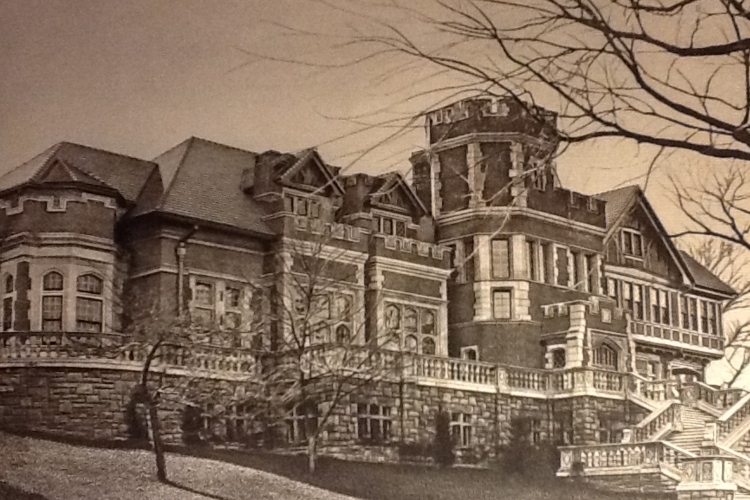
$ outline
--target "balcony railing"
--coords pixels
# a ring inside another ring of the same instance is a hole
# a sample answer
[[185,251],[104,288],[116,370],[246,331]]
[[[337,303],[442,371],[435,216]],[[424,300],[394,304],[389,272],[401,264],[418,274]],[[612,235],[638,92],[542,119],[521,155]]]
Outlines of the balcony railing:
[[661,463],[667,464],[673,467],[678,467],[681,462],[693,456],[665,442],[658,441],[643,443],[628,443],[606,444],[583,446],[561,447],[561,460],[560,475],[569,475],[576,467],[580,467],[584,470],[603,470],[634,466],[643,467],[657,467]]
[[673,341],[688,345],[716,350],[720,351],[724,349],[724,340],[722,336],[698,332],[685,330],[679,327],[649,323],[641,320],[631,320],[630,325],[631,333],[666,340]]
[[[38,362],[49,361],[94,362],[132,365],[140,367],[146,358],[149,346],[138,344],[130,344],[126,341],[127,337],[120,334],[53,332],[13,332],[0,334],[0,362]],[[248,375],[253,374],[256,366],[255,360],[250,351],[210,345],[195,345],[188,347],[163,346],[153,362],[154,368],[163,367]]]

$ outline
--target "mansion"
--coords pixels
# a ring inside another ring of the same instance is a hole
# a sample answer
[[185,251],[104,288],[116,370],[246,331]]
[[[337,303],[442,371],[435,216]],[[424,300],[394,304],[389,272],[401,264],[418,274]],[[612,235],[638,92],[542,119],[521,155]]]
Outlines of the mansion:
[[[58,143],[0,178],[0,289],[2,293],[2,331],[0,335],[0,426],[107,439],[126,439],[125,409],[140,366],[137,357],[105,358],[79,346],[125,343],[127,323],[143,306],[122,299],[128,291],[171,315],[185,314],[237,337],[229,346],[203,347],[198,371],[207,378],[239,384],[256,368],[254,351],[288,333],[285,327],[252,328],[284,299],[255,308],[258,285],[279,288],[278,275],[304,273],[301,256],[336,260],[337,274],[325,277],[337,282],[323,313],[329,326],[309,344],[353,342],[366,349],[388,333],[390,340],[384,347],[410,356],[404,388],[383,380],[352,396],[337,411],[322,437],[322,453],[396,461],[408,446],[432,441],[438,410],[449,413],[458,461],[480,465],[497,458],[516,435],[532,446],[560,446],[560,476],[580,475],[626,488],[693,493],[710,489],[740,498],[750,490],[750,399],[738,390],[721,390],[704,383],[705,366],[724,355],[722,307],[736,292],[674,245],[641,189],[633,185],[589,196],[561,187],[554,165],[555,114],[511,100],[477,98],[460,101],[425,115],[426,148],[411,154],[411,181],[396,171],[380,175],[350,174],[328,163],[314,150],[252,152],[193,137],[149,161],[70,143]],[[247,424],[236,409],[219,425],[208,417],[204,423],[228,440],[236,440]],[[188,361],[164,360],[163,370],[177,377],[196,368]],[[291,419],[284,446],[295,447],[303,433]],[[179,410],[165,422],[179,440]]]

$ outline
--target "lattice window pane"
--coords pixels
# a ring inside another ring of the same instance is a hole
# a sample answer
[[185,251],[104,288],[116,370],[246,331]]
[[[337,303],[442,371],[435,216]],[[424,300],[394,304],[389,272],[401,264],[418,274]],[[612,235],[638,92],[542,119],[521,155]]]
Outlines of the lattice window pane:
[[63,296],[44,296],[42,299],[42,331],[62,331],[63,300]]
[[205,306],[213,306],[214,300],[213,285],[206,283],[196,283],[194,291],[195,295],[194,300],[196,305]]
[[62,274],[55,272],[50,272],[45,275],[43,279],[43,290],[48,291],[58,291],[63,290],[63,278]]
[[79,276],[77,280],[77,291],[82,292],[94,294],[101,294],[103,287],[103,281],[96,276],[89,274],[87,275]]
[[494,317],[498,319],[511,319],[511,292],[502,290],[493,292],[493,301]]
[[500,239],[501,240],[493,240],[491,244],[492,272],[493,278],[500,279],[508,278],[510,274],[509,245],[509,241]]

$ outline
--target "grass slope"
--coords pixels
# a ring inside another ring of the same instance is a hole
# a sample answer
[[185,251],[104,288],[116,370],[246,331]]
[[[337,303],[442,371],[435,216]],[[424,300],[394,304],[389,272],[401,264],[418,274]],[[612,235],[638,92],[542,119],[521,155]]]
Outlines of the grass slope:
[[282,500],[303,498],[313,500],[452,500],[467,498],[477,500],[505,498],[517,500],[597,500],[654,499],[658,496],[595,491],[586,485],[547,476],[535,479],[505,474],[500,471],[459,468],[442,469],[396,464],[370,464],[320,458],[318,472],[311,476],[306,472],[306,457],[212,449],[184,449],[168,455],[168,474],[177,486],[162,485],[155,480],[152,453],[142,450],[106,449],[72,445],[53,441],[4,435],[0,432],[0,449],[12,450],[10,463],[0,460],[0,488],[4,479],[9,485],[45,496],[8,496],[0,489],[0,498],[18,498],[22,500],[126,499],[237,500],[250,498]]

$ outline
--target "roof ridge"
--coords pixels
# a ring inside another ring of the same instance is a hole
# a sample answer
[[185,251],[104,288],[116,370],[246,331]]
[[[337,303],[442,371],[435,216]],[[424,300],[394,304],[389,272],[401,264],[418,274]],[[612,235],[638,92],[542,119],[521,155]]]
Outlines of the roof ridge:
[[[183,143],[187,142],[185,150],[181,156],[178,163],[169,185],[164,187],[164,191],[159,201],[154,208],[156,210],[163,209],[167,199],[173,187],[176,183],[176,179],[181,172],[185,160],[195,141],[203,139],[192,136],[167,151],[168,152],[178,147]],[[156,162],[157,168],[161,167]],[[210,140],[205,142],[211,142]]]
[[248,153],[255,155],[260,155],[257,152],[245,149],[235,146],[228,145],[226,144],[196,136],[192,136],[186,140],[195,140],[204,142],[220,146],[226,148],[236,150],[241,152]]
[[57,144],[62,147],[63,145],[81,148],[97,152],[129,159],[144,163],[148,163],[152,164],[155,163],[151,160],[148,160],[141,158],[108,150],[103,149],[92,146],[67,141],[63,141]]

